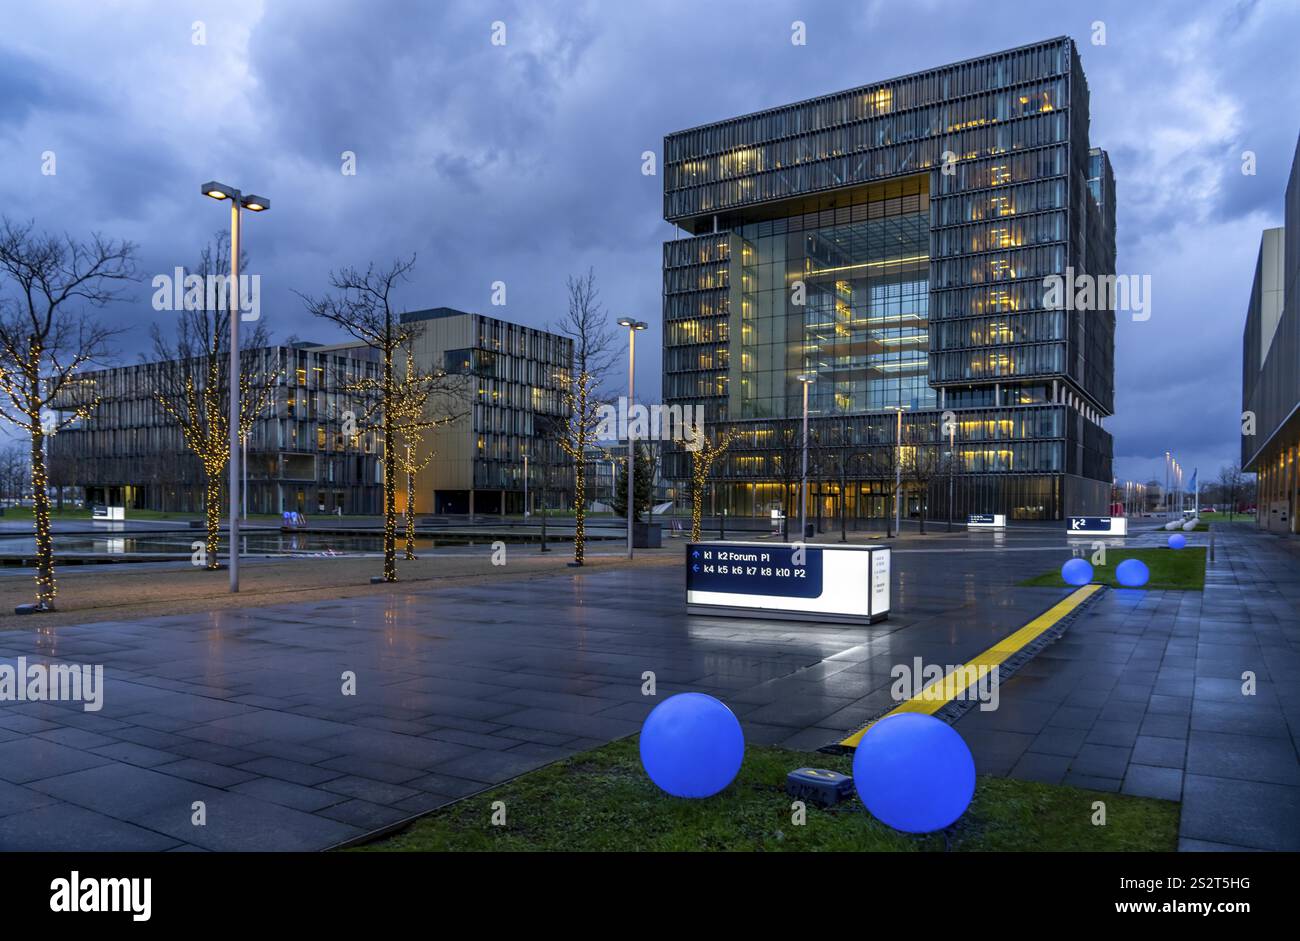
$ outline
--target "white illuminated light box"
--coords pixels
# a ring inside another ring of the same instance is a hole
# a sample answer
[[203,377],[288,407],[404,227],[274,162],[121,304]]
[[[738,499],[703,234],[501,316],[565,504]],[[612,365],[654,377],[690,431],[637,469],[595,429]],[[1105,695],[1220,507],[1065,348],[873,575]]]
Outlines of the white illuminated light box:
[[1109,517],[1067,517],[1067,535],[1096,535],[1127,536],[1127,518],[1119,516]]
[[1006,516],[1003,514],[969,514],[967,524],[968,529],[985,529],[1006,528]]
[[891,555],[889,546],[804,545],[779,543],[703,542],[686,545],[686,600],[689,613],[849,623],[873,623],[887,618],[890,604]]

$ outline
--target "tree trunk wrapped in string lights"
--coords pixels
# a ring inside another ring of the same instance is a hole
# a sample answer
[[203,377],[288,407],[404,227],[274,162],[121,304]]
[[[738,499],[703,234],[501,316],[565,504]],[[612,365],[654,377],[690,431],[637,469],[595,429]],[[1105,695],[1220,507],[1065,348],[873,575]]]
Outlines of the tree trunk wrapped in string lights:
[[562,376],[563,396],[570,413],[566,433],[559,438],[560,445],[566,456],[574,463],[574,565],[582,566],[585,558],[586,477],[585,456],[588,446],[594,443],[598,404],[595,400],[595,378],[584,370],[573,377]]
[[[396,487],[401,451],[412,435],[456,420],[461,414],[437,410],[430,402],[459,398],[464,392],[463,383],[456,382],[443,371],[425,372],[417,368],[413,351],[422,326],[401,321],[394,313],[392,293],[396,284],[407,279],[416,259],[413,254],[409,260],[398,260],[380,271],[372,263],[364,273],[350,267],[333,272],[329,281],[337,293],[318,298],[298,293],[311,314],[329,321],[378,352],[381,365],[379,377],[364,377],[345,386],[345,391],[364,402],[364,415],[359,416],[359,424],[380,429],[383,446],[384,496],[383,581],[396,582]],[[405,351],[405,364],[395,362],[398,354]],[[408,481],[408,499],[413,497],[413,488]]]
[[728,431],[713,441],[701,430],[699,434],[698,449],[691,452],[691,508],[692,518],[691,541],[699,541],[701,537],[702,504],[704,488],[710,476],[715,461],[725,453],[732,440],[732,432]]
[[614,335],[598,295],[593,270],[584,276],[568,278],[568,308],[555,329],[573,341],[573,362],[570,369],[561,371],[558,377],[567,415],[561,418],[556,437],[564,454],[573,463],[575,528],[573,565],[582,566],[585,560],[586,460],[588,448],[595,443],[601,403],[598,394],[601,379],[612,363]]
[[[219,546],[224,476],[229,460],[229,374],[230,306],[205,293],[196,305],[177,312],[174,336],[169,338],[156,324],[151,330],[156,359],[154,397],[163,413],[182,430],[186,446],[198,459],[203,475],[205,528],[204,563],[208,570],[219,569]],[[274,395],[275,379],[268,371],[260,353],[271,342],[263,322],[256,322],[251,329],[241,330],[238,434],[245,441]],[[219,232],[212,244],[203,247],[198,265],[192,273],[207,282],[210,277],[222,277],[229,268],[229,236]],[[240,268],[246,267],[246,257],[241,253]]]
[[102,325],[86,307],[101,307],[116,297],[121,283],[135,279],[133,244],[127,241],[114,242],[95,235],[83,243],[71,238],[34,233],[34,224],[19,225],[0,219],[0,415],[28,437],[36,550],[37,599],[27,610],[53,611],[57,592],[44,440],[75,421],[85,421],[100,403],[93,378],[78,374],[84,366],[106,355],[114,331]]
[[[398,461],[406,482],[405,529],[405,559],[415,561],[415,520],[416,476],[432,462],[434,450],[422,451],[426,431],[455,421],[462,413],[446,410],[448,398],[458,393],[451,388],[452,379],[444,373],[423,374],[417,369],[411,342],[406,345],[406,364],[394,405],[398,418],[396,427],[403,439],[404,447],[398,454]],[[444,410],[435,416],[428,415],[428,406],[431,400],[437,400],[436,405]]]

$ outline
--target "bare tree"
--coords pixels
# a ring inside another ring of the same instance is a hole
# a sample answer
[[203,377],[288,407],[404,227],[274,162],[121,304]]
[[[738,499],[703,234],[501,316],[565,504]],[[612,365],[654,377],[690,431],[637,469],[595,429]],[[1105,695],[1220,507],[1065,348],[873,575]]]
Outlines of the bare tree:
[[37,610],[53,610],[56,587],[44,442],[47,436],[86,416],[97,407],[100,397],[91,380],[77,374],[82,367],[105,356],[115,331],[91,314],[89,308],[102,307],[117,297],[124,282],[135,280],[134,245],[128,241],[112,241],[94,233],[87,242],[34,231],[34,221],[19,225],[5,218],[0,221],[0,273],[8,287],[0,299],[0,415],[28,436],[37,558]]
[[[802,499],[802,493],[798,486],[801,482],[803,447],[801,421],[794,419],[773,420],[768,427],[774,439],[769,457],[775,464],[774,473],[781,486],[782,538],[788,542],[791,510],[797,510],[797,501]],[[801,532],[797,540],[802,541],[807,537]],[[792,499],[792,491],[800,494]]]
[[847,542],[847,498],[850,478],[861,463],[863,455],[857,451],[853,445],[848,421],[841,415],[838,421],[824,426],[824,440],[819,440],[819,466],[827,478],[835,480],[838,486],[838,514],[840,525],[840,542]]
[[[547,542],[547,528],[549,497],[554,469],[558,463],[557,452],[561,450],[559,443],[567,428],[567,422],[560,416],[545,414],[535,414],[533,420],[533,446],[529,448],[531,467],[540,471],[541,509],[540,552],[550,551]],[[529,507],[525,506],[526,514]]]
[[610,326],[595,283],[594,270],[589,270],[585,276],[567,278],[568,302],[567,310],[553,329],[573,341],[573,364],[558,377],[567,414],[558,436],[559,444],[573,466],[575,523],[574,540],[574,566],[583,566],[585,553],[586,477],[586,453],[588,446],[595,442],[600,413],[599,387],[614,358],[615,335]]
[[919,503],[919,532],[924,536],[931,481],[943,472],[942,462],[937,448],[932,445],[918,442],[900,449],[899,459],[905,490],[914,490],[918,493]]
[[378,270],[372,262],[363,273],[352,267],[332,271],[329,281],[336,293],[318,298],[296,291],[311,315],[327,320],[379,353],[381,369],[379,377],[362,377],[344,390],[361,398],[365,405],[364,423],[380,429],[383,442],[384,496],[383,581],[396,582],[396,485],[402,436],[454,420],[448,416],[427,417],[424,404],[440,389],[447,389],[445,372],[426,373],[416,369],[413,359],[406,370],[397,357],[412,346],[419,332],[419,326],[401,322],[394,309],[394,288],[407,278],[415,263],[414,254],[408,260],[398,259],[385,268]]
[[[155,324],[150,328],[156,362],[154,397],[163,413],[181,429],[186,446],[195,455],[202,470],[204,500],[206,569],[219,569],[219,540],[224,474],[229,462],[230,352],[230,308],[219,300],[219,293],[204,291],[202,297],[178,312],[172,337]],[[259,351],[270,345],[269,334],[260,320],[249,329],[241,330],[238,434],[245,440],[274,393],[274,382],[267,374]],[[219,232],[212,242],[201,249],[198,265],[187,274],[199,276],[205,284],[229,271],[229,236]],[[241,256],[241,268],[247,260]]]
[[29,459],[25,445],[14,443],[6,446],[0,453],[0,500],[11,505],[18,505],[23,498],[26,482],[30,480]]
[[1229,507],[1229,520],[1234,517],[1239,495],[1242,491],[1245,477],[1238,462],[1234,461],[1222,467],[1219,472],[1219,483],[1221,491]]

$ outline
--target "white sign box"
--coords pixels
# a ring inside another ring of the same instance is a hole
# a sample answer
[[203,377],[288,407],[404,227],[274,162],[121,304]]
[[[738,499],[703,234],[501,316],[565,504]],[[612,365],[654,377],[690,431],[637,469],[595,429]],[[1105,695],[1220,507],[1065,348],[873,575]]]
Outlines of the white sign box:
[[968,529],[981,529],[1006,528],[1006,516],[1003,514],[969,514],[967,523]]
[[686,587],[688,612],[694,613],[872,624],[887,617],[890,604],[891,555],[889,546],[810,545],[771,543],[714,542],[686,544]]
[[1102,535],[1127,536],[1127,517],[1067,517],[1067,534],[1072,535]]

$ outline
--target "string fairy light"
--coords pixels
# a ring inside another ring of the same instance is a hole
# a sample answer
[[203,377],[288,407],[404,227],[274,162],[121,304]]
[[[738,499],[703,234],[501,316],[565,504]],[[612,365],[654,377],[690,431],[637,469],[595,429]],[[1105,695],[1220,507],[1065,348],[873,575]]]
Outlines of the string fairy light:
[[[180,427],[186,445],[198,457],[204,472],[205,520],[205,568],[212,571],[221,568],[218,559],[223,473],[229,461],[228,411],[222,399],[224,372],[224,355],[219,351],[220,324],[214,327],[213,352],[204,358],[207,376],[201,387],[196,383],[194,371],[184,373],[179,394],[156,389],[155,399],[164,413]],[[256,389],[251,382],[251,370],[241,368],[239,383],[240,406],[239,431],[242,440],[247,441],[254,423],[265,408],[275,387],[271,382],[262,382]],[[166,365],[173,371],[195,364],[179,361]]]
[[691,453],[691,506],[692,520],[691,541],[698,542],[701,537],[702,504],[704,486],[708,479],[714,462],[726,452],[733,438],[733,433],[729,430],[712,444],[701,431],[700,438],[700,447]]
[[562,392],[569,414],[563,434],[558,437],[561,448],[574,463],[574,505],[575,521],[574,544],[574,566],[583,566],[585,558],[585,493],[586,475],[585,460],[587,447],[594,436],[596,424],[596,411],[591,402],[595,378],[591,372],[581,369],[575,379],[563,371],[557,377],[562,383]]

